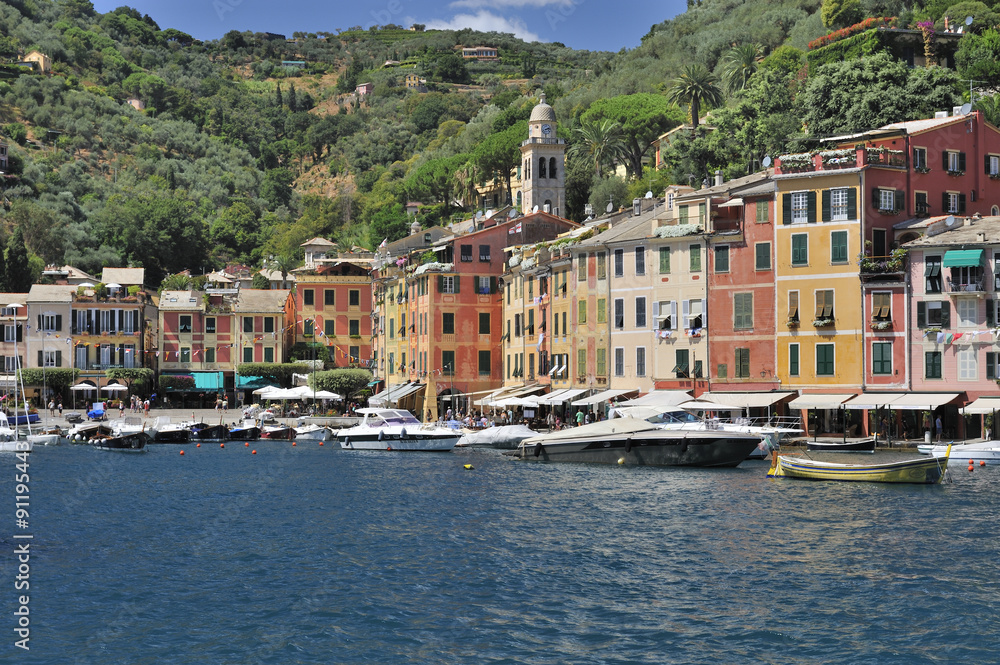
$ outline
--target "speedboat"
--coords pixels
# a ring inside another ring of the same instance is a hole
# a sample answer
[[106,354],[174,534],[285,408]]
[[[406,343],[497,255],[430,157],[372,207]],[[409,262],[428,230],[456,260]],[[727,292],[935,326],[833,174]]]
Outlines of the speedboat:
[[511,454],[523,460],[594,463],[655,466],[737,467],[762,440],[759,434],[725,430],[668,428],[639,418],[622,417],[540,435],[523,440]]
[[294,428],[296,440],[327,441],[331,439],[331,433],[328,428],[319,426],[314,424],[304,424]]
[[27,434],[25,438],[30,441],[35,445],[57,445],[66,440],[60,427],[52,427],[37,433],[31,434]]
[[[983,462],[987,464],[1000,464],[1000,441],[985,441],[963,444],[951,445],[951,456],[959,460],[968,460],[974,463]],[[949,444],[922,444],[917,446],[918,452],[925,455],[940,456],[944,455]]]
[[86,443],[97,436],[113,436],[114,432],[112,427],[105,423],[93,421],[81,423],[71,429],[67,433],[67,437],[71,443]]
[[361,422],[356,426],[339,430],[335,436],[343,449],[446,452],[451,451],[455,446],[461,435],[459,431],[430,424],[423,424],[407,410],[383,408],[363,408],[356,411],[362,418]]
[[455,447],[484,447],[502,449],[515,449],[520,442],[527,438],[537,436],[539,433],[522,424],[489,427],[485,429],[475,431],[471,430],[465,432]]

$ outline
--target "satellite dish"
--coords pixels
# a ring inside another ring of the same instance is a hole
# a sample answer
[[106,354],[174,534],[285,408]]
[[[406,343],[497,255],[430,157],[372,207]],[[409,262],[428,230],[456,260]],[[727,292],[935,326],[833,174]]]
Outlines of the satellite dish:
[[609,203],[606,208],[606,212],[609,213],[611,213],[612,212],[614,208],[613,203],[609,202]]
[[533,213],[537,213],[539,211],[539,207],[537,204],[533,206],[532,211]]
[[492,209],[487,209],[486,213],[485,214],[486,218],[490,218],[493,216],[494,212]]
[[518,213],[516,209],[511,209],[508,213],[508,218],[511,219],[517,217]]
[[972,107],[971,103],[966,103],[961,107],[960,111],[961,115],[965,115],[969,114],[972,108]]
[[956,221],[956,219],[953,215],[949,215],[944,221],[946,226],[950,227],[954,225]]
[[650,190],[649,189],[646,193],[644,198],[647,199],[652,199],[653,197],[653,192]]
[[966,26],[969,26],[973,23],[974,17],[970,15],[966,17],[965,21],[964,21]]
[[475,217],[475,218],[477,221],[481,220],[483,216],[483,212],[481,211],[477,211]]
[[762,166],[765,168],[771,167],[770,166],[772,162],[771,158],[769,156],[765,156],[762,161]]

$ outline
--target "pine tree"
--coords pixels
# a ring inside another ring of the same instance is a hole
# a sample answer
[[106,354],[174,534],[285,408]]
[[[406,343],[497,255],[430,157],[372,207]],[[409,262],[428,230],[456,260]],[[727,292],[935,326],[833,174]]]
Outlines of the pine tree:
[[293,113],[297,112],[297,103],[296,92],[293,84],[290,84],[288,93],[287,97],[288,101],[288,105],[289,111]]
[[277,107],[281,107],[283,103],[282,94],[280,83],[276,84],[276,95],[275,100]]
[[27,293],[30,289],[32,281],[30,273],[29,263],[22,230],[20,226],[15,226],[12,234],[8,239],[7,246],[4,252],[5,266],[4,264],[5,288],[7,292],[18,293]]

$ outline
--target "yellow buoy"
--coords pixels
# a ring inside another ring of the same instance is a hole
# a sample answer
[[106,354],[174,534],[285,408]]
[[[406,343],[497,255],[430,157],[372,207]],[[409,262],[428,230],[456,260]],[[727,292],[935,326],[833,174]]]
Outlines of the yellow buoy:
[[617,463],[620,465],[624,465],[625,461],[625,459],[626,458],[623,457],[619,458]]
[[463,465],[463,468],[467,470],[471,470],[474,469],[474,468],[472,464],[467,464]]

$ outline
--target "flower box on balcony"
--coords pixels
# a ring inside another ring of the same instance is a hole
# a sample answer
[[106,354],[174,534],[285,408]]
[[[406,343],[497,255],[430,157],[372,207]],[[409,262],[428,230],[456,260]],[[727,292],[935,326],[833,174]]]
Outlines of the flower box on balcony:
[[989,173],[989,178],[993,180],[997,180],[1000,179],[1000,173]]
[[798,328],[801,322],[797,319],[790,319],[788,320],[787,321],[787,327],[790,328]]
[[870,322],[872,330],[880,331],[892,329],[892,322],[887,320],[873,320]]
[[813,326],[818,328],[825,327],[829,327],[834,325],[834,319],[830,318],[825,318],[821,319],[816,319],[812,321]]
[[965,170],[948,170],[947,173],[950,176],[961,176],[965,174]]
[[925,174],[930,172],[932,170],[928,167],[918,167],[913,170],[918,173]]

